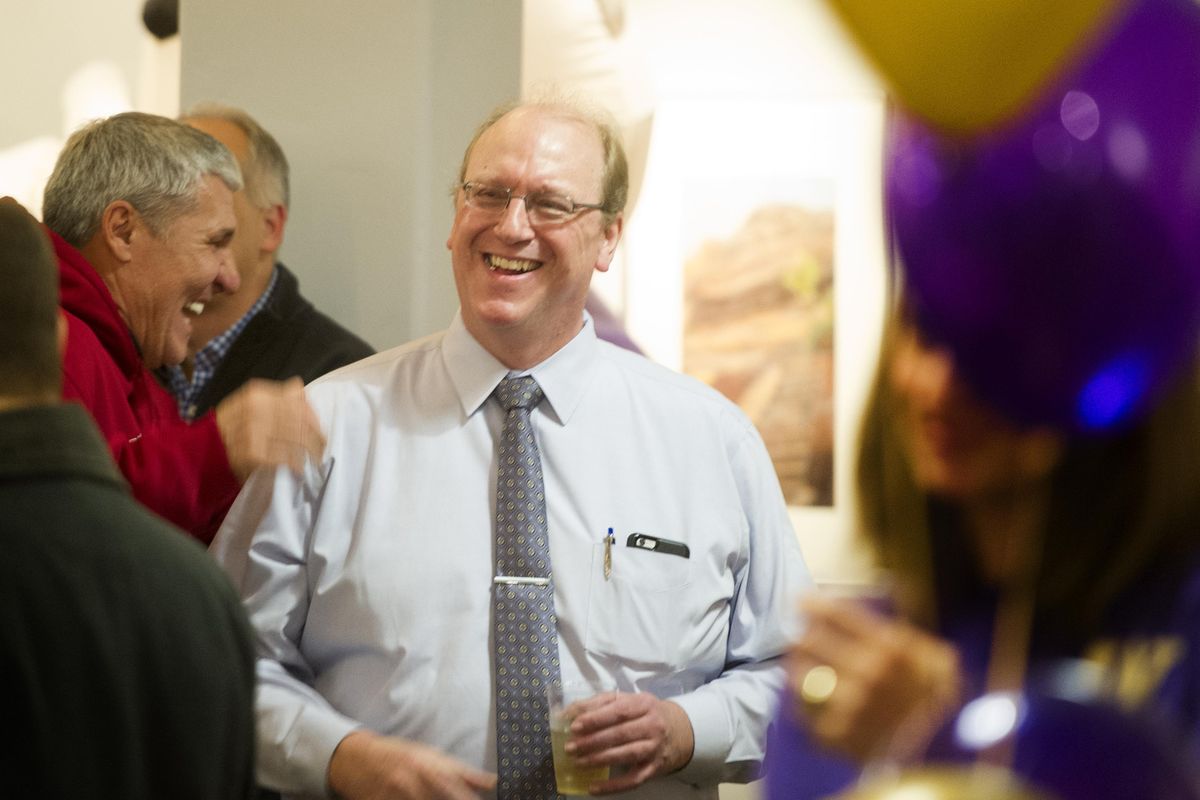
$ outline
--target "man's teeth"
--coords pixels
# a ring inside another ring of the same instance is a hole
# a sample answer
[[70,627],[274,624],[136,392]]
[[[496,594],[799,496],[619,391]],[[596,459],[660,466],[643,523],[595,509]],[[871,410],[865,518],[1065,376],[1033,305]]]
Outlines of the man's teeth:
[[541,266],[541,262],[521,259],[511,259],[491,254],[488,258],[489,265],[491,269],[502,269],[507,271],[522,272],[527,272],[536,269]]
[[202,313],[205,307],[205,303],[198,301],[194,301],[184,307],[184,310],[197,316]]

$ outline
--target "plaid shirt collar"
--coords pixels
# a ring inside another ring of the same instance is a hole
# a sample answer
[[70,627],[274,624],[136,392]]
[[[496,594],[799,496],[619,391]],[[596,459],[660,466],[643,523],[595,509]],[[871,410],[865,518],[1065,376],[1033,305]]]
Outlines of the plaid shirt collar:
[[180,365],[165,367],[159,370],[159,375],[176,399],[180,415],[184,420],[191,421],[196,417],[197,401],[237,339],[251,321],[268,303],[276,286],[279,274],[278,269],[273,269],[272,276],[265,290],[259,298],[235,324],[214,338],[194,355],[192,376],[190,382]]

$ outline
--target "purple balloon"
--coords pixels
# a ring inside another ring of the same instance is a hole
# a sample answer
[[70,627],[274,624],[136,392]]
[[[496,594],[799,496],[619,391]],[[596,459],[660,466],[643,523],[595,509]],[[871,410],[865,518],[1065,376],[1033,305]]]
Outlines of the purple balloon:
[[963,376],[983,400],[1019,422],[1090,432],[1118,426],[1144,411],[1193,353],[1200,336],[1200,9],[1193,0],[1139,0],[1123,7],[1079,61],[1056,79],[1027,112],[998,130],[963,140],[939,133],[915,120],[897,116],[889,129],[885,179],[888,214],[909,297],[924,333],[949,347]]

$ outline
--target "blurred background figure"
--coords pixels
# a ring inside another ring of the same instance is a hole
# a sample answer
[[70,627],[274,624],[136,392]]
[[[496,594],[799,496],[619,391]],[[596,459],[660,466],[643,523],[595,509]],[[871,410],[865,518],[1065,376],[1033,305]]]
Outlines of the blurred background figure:
[[253,791],[253,644],[240,603],[221,571],[201,548],[133,501],[89,415],[75,403],[62,403],[60,354],[67,326],[58,314],[55,259],[40,225],[15,202],[0,203],[0,395],[0,597],[0,716],[9,732],[0,760],[5,796],[52,798],[246,798]]
[[289,165],[282,149],[272,135],[244,110],[213,103],[194,106],[180,120],[222,142],[238,160],[244,187],[232,194],[237,227],[231,246],[234,265],[240,279],[237,289],[215,295],[193,320],[187,356],[183,364],[166,366],[158,373],[178,401],[181,416],[189,420],[205,413],[251,378],[282,380],[297,376],[306,383],[334,369],[374,353],[370,345],[315,308],[300,292],[298,278],[276,258],[283,241],[290,202]]
[[[1091,667],[1072,673],[1086,680],[1069,688],[1076,697],[1102,687],[1104,697],[1181,731],[1193,760],[1200,755],[1200,545],[1200,394],[1195,370],[1190,368],[1147,417],[1113,434],[1085,436],[1017,425],[982,403],[961,379],[945,347],[927,341],[903,307],[889,325],[877,379],[864,420],[858,474],[862,529],[893,582],[897,616],[888,616],[852,600],[813,596],[802,604],[807,626],[791,653],[792,696],[769,779],[773,798],[819,797],[846,784],[869,760],[908,762],[922,758],[940,730],[932,757],[954,756],[960,747],[942,731],[966,701],[996,691],[1060,692],[1066,659],[1084,659]],[[1074,796],[1149,797],[1143,784],[1117,790],[1103,760],[1067,780],[1102,792]],[[1047,751],[1023,752],[1018,744],[1016,764],[1046,779]],[[1052,747],[1086,750],[1086,729]]]
[[[912,21],[928,17],[950,45],[905,61],[903,42],[884,23],[897,9],[872,13],[858,0],[831,0],[887,75],[902,107],[891,122],[885,179],[888,214],[899,270],[875,384],[862,423],[857,479],[861,531],[889,579],[892,607],[884,611],[853,600],[814,595],[800,605],[805,625],[790,654],[790,692],[782,710],[768,778],[771,798],[823,797],[846,787],[863,767],[966,760],[1009,768],[1036,789],[1060,798],[1200,798],[1200,376],[1196,350],[1200,323],[1200,8],[1188,0],[1088,1],[1066,3],[1064,27],[1047,26],[1030,3],[981,10],[975,30],[942,4],[913,0]],[[990,52],[951,82],[929,65],[973,42]],[[980,796],[945,778],[931,797]],[[1023,42],[1010,72],[1004,41]],[[1004,85],[988,96],[991,79]]]

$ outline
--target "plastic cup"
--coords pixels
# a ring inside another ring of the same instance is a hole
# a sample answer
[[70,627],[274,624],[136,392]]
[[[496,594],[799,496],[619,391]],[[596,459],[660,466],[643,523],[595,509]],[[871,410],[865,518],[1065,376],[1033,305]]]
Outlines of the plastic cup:
[[557,790],[560,794],[575,796],[589,794],[588,787],[594,782],[607,780],[610,773],[610,766],[582,766],[564,749],[570,736],[569,728],[579,710],[575,704],[614,689],[603,682],[585,681],[567,681],[558,686],[550,685],[546,689],[549,712],[549,719]]

